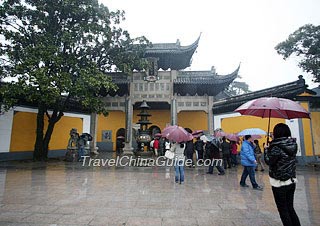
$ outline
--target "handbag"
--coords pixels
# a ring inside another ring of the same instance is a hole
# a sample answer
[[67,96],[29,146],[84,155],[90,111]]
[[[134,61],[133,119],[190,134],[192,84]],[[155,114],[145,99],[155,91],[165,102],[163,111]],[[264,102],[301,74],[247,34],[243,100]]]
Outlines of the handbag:
[[165,152],[165,157],[168,159],[173,159],[174,157],[174,153],[172,151],[168,150]]

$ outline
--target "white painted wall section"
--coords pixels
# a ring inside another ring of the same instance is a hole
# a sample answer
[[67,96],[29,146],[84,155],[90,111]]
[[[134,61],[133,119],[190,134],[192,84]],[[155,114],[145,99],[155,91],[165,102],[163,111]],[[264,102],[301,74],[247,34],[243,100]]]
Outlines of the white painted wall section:
[[296,140],[298,147],[297,156],[301,156],[301,141],[298,119],[293,119],[289,120],[286,120],[286,123],[289,127],[291,132],[291,136],[294,138],[296,138]]
[[9,152],[11,140],[11,136],[13,120],[14,111],[12,110],[10,110],[0,115],[0,153],[4,153]]

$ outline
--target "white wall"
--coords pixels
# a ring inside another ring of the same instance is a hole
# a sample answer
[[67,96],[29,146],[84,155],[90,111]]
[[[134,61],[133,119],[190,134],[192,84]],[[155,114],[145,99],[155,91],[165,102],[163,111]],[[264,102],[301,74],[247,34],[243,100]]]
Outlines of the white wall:
[[290,120],[286,120],[286,123],[289,127],[291,131],[291,136],[294,138],[296,138],[296,141],[298,145],[298,149],[297,156],[301,156],[301,145],[300,141],[301,143],[300,131],[299,133],[300,129],[299,126],[298,119],[292,119]]
[[13,110],[11,110],[0,115],[0,153],[9,152],[10,145],[11,141],[11,136],[13,117]]

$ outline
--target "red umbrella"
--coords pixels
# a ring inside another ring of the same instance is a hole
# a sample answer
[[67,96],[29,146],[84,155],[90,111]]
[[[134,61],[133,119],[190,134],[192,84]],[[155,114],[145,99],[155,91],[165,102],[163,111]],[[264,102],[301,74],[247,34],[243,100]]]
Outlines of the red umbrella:
[[222,131],[218,131],[213,134],[215,137],[226,137],[227,135],[228,134]]
[[163,135],[161,133],[157,133],[153,136],[157,137],[161,137]]
[[238,136],[235,134],[228,134],[225,136],[228,140],[232,141],[239,142],[240,140],[239,136]]
[[162,133],[162,136],[165,137],[170,140],[178,143],[188,141],[193,139],[193,136],[183,128],[180,126],[175,125],[173,126],[169,126],[164,129]]
[[177,127],[177,125],[173,125],[172,127],[171,125],[166,127],[162,130],[161,136],[162,135],[164,137],[165,137],[164,134],[173,129]]
[[[296,118],[310,118],[310,113],[303,108],[302,106],[295,102],[288,99],[273,97],[263,97],[256,99],[252,100],[245,103],[236,109],[235,111],[243,115],[247,115],[258,116],[264,118],[269,118],[268,125],[268,131],[267,135],[269,134],[270,128],[270,117],[277,118],[291,119]],[[270,141],[268,136],[267,143]]]
[[203,130],[194,130],[196,131],[192,132],[192,135],[196,135],[204,133],[203,132]]

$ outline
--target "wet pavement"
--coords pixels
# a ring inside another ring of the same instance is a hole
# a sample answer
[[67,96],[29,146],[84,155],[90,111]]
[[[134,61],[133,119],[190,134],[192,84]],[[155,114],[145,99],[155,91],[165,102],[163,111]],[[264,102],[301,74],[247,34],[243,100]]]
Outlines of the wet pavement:
[[[205,174],[206,168],[202,167],[190,168],[185,169],[186,179],[183,185],[174,183],[174,168],[160,167],[128,167],[90,166],[79,163],[51,160],[46,163],[35,163],[30,161],[18,162],[0,162],[0,226],[45,225],[51,226],[66,225],[87,225],[91,226],[106,225],[150,225],[155,226],[159,225],[168,226],[189,225],[246,226],[280,226],[281,222],[276,209],[268,179],[268,172],[257,172],[256,177],[258,183],[264,187],[264,191],[259,191],[248,188],[239,187],[239,182],[242,170],[241,166],[227,170],[226,175],[218,176],[216,170],[214,175]],[[295,195],[295,207],[302,225],[320,225],[320,182],[319,171],[311,167],[304,167],[297,170],[298,180],[297,189]],[[103,154],[99,157],[104,159],[109,158],[111,154]]]

